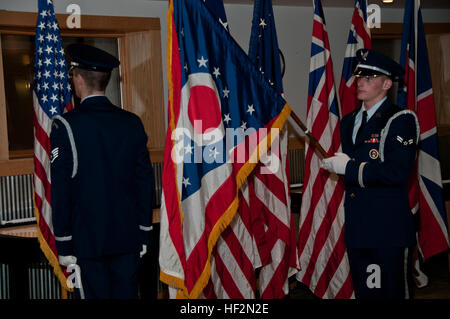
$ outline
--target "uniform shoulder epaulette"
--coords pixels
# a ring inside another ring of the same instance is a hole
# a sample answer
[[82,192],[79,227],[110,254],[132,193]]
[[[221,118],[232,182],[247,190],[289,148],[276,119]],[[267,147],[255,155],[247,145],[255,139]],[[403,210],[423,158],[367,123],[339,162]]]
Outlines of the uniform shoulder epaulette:
[[[69,123],[63,116],[59,115],[55,115],[52,119],[52,127],[58,128],[59,127],[57,123],[55,121],[57,120],[61,122],[66,129],[68,137],[72,151],[73,159],[73,165],[72,176],[70,177],[74,178],[77,173],[78,169],[78,159],[77,150],[73,134],[71,127]],[[53,152],[55,150],[52,150],[52,154]]]
[[[412,110],[402,110],[393,114],[389,119],[386,125],[382,130],[380,136],[380,144],[379,149],[380,159],[383,163],[384,159],[384,148],[386,141],[387,136],[389,132],[390,127],[393,121],[398,118],[404,116],[408,116],[412,115],[414,119],[416,126],[416,139],[415,143],[417,144],[419,140],[420,136],[420,128],[417,116]],[[406,141],[407,143],[412,144],[413,141]]]

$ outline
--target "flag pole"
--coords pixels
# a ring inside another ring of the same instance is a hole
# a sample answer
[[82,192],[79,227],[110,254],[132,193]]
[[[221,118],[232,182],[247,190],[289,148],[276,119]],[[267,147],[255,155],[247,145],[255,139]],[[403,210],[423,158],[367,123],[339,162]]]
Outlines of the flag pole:
[[320,153],[324,158],[328,158],[328,154],[325,150],[320,144],[319,142],[308,129],[300,119],[295,113],[292,109],[291,113],[291,117],[299,127],[303,130],[306,135],[310,139],[311,145],[315,147]]

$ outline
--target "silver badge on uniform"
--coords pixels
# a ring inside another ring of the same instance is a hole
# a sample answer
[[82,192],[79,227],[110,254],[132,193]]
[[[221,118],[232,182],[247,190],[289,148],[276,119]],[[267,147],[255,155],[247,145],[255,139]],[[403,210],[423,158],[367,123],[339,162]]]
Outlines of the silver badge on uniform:
[[371,149],[369,152],[369,157],[374,160],[378,158],[379,157],[379,153],[378,150],[374,149]]

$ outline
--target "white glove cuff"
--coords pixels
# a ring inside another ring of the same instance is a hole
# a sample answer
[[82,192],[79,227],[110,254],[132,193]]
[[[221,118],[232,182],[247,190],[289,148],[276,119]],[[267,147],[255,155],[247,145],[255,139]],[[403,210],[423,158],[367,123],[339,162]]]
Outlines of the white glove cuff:
[[147,251],[147,245],[142,245],[142,251],[140,253],[140,257],[143,257],[144,253],[145,255]]
[[77,262],[77,258],[74,256],[71,255],[67,256],[59,256],[58,258],[59,264],[66,267],[71,264],[76,264]]

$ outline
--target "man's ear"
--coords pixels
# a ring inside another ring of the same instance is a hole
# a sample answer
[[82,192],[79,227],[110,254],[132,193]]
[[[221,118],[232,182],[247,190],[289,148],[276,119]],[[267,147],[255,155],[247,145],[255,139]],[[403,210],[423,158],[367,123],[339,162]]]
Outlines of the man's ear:
[[383,82],[382,88],[385,90],[389,90],[392,86],[393,83],[391,79],[390,78],[386,78]]
[[85,81],[84,80],[84,79],[80,73],[76,73],[75,75],[75,72],[73,77],[74,81],[79,85],[77,86],[84,86]]

